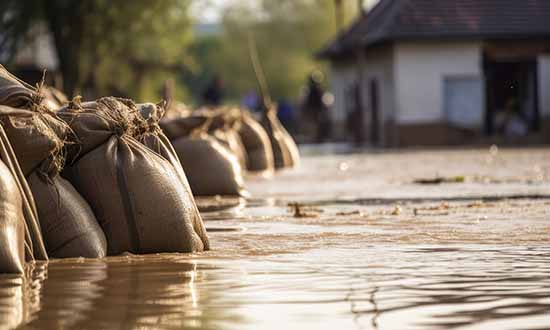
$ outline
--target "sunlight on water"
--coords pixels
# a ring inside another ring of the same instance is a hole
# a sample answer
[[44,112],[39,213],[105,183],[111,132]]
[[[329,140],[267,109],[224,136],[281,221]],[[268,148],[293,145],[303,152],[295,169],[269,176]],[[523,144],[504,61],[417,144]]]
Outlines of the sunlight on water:
[[[202,201],[204,207],[214,212],[203,213],[212,240],[213,251],[192,256],[175,254],[113,257],[102,260],[73,259],[33,265],[29,268],[29,280],[6,276],[0,277],[0,310],[1,328],[57,329],[347,329],[544,329],[550,322],[550,199],[544,197],[507,199],[495,198],[483,201],[465,198],[441,200],[386,200],[326,198],[315,200],[308,196],[309,203],[298,217],[287,205],[291,198],[253,199],[244,204],[240,201]],[[334,159],[334,170],[339,171],[340,160]],[[361,186],[350,193],[360,196]],[[462,193],[469,188],[466,184],[459,187]],[[355,171],[351,160],[349,173]]]

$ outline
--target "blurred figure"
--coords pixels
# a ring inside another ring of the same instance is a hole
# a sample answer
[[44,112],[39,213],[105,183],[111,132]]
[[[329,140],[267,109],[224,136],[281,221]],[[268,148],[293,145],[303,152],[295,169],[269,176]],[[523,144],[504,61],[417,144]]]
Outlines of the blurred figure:
[[205,90],[202,95],[203,100],[203,104],[207,106],[218,106],[222,103],[224,95],[224,88],[222,80],[217,74],[210,82]]
[[260,98],[258,94],[255,90],[250,90],[250,91],[246,93],[243,97],[241,101],[241,105],[246,108],[254,112],[259,111],[260,107]]
[[304,100],[302,104],[302,110],[307,120],[311,120],[316,126],[316,135],[315,142],[320,143],[325,141],[331,136],[331,123],[330,116],[328,112],[328,104],[332,96],[324,92],[322,85],[323,75],[320,71],[314,71],[309,77]]
[[510,98],[507,102],[504,111],[498,114],[496,119],[497,127],[498,132],[508,137],[514,137],[523,136],[527,135],[529,129],[527,120],[524,115],[521,111],[518,103],[515,98]]

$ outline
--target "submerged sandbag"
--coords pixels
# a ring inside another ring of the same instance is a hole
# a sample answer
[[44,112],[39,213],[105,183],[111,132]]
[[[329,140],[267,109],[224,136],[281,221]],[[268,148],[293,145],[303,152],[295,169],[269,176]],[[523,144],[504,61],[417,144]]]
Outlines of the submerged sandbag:
[[[229,142],[225,133],[217,139],[206,132],[222,131],[226,125],[223,113],[206,109],[202,109],[187,117],[179,117],[161,121],[160,125],[162,129],[170,139],[177,155],[187,176],[193,195],[198,196],[212,196],[219,195],[242,196],[247,194],[244,188],[243,169],[236,155],[228,148]],[[225,141],[224,146],[219,140]]]
[[85,257],[96,258],[106,256],[106,244],[104,236],[94,216],[86,202],[70,184],[58,176],[64,164],[63,146],[70,133],[70,129],[67,124],[60,120],[46,109],[37,108],[33,111],[29,111],[27,116],[2,115],[0,119],[3,125],[23,170],[24,175],[29,179],[29,184],[36,206],[39,221],[47,254],[54,257]]
[[246,194],[244,187],[244,180],[242,174],[242,170],[235,155],[213,138],[205,133],[196,134],[187,137],[179,138],[172,142],[175,150],[187,175],[193,194],[197,196],[234,195],[242,196]]
[[83,103],[73,102],[57,113],[71,126],[80,143],[69,151],[70,165],[65,168],[63,175],[67,178],[89,203],[105,233],[108,243],[108,253],[112,255],[128,251],[134,253],[185,252],[201,251],[209,246],[195,231],[193,224],[198,216],[193,198],[181,183],[177,171],[171,163],[136,140],[142,128],[136,124],[139,114],[129,101],[112,98],[103,98],[93,102]]
[[6,165],[0,161],[0,273],[15,273],[20,274],[24,272],[25,252],[24,248],[25,236],[25,220],[23,212],[23,204],[22,197],[14,177]]
[[277,117],[276,109],[272,108],[263,113],[261,124],[265,129],[270,139],[272,147],[274,159],[274,164],[276,169],[296,166],[299,162],[299,153],[297,145],[291,136],[284,127]]
[[270,140],[264,128],[248,112],[243,110],[242,112],[241,123],[238,132],[247,156],[246,159],[246,169],[251,172],[269,172],[273,171],[274,167],[273,152]]
[[209,124],[208,133],[232,152],[237,158],[242,169],[246,169],[247,155],[239,134],[237,132],[241,124],[240,113],[238,109],[221,108],[216,110],[205,110],[198,112],[209,113],[212,122]]
[[[22,170],[4,128],[0,124],[0,158],[10,171],[17,185],[22,201],[22,210],[24,218],[25,234],[25,256],[26,260],[47,260],[48,258],[42,236],[35,202]],[[15,109],[4,106],[0,106],[0,115],[26,117],[31,116],[31,112],[24,110]]]
[[107,242],[105,236],[88,204],[68,181],[57,175],[51,178],[41,177],[37,172],[33,172],[27,179],[34,196],[37,208],[43,236],[47,252],[50,257],[59,258],[79,257],[92,258],[100,258],[106,256],[107,250]]
[[[158,105],[150,103],[136,105],[138,110],[145,121],[144,129],[138,138],[140,142],[171,163],[176,170],[180,181],[182,185],[186,190],[192,197],[192,192],[186,175],[175,151],[169,140],[160,128],[159,123],[165,112],[162,105]],[[193,228],[204,244],[204,249],[208,250],[210,245],[208,236],[197,206],[193,200],[196,217],[193,218]]]
[[231,151],[237,158],[242,169],[247,169],[247,155],[242,141],[236,129],[232,127],[221,129],[214,131],[211,135],[219,142]]

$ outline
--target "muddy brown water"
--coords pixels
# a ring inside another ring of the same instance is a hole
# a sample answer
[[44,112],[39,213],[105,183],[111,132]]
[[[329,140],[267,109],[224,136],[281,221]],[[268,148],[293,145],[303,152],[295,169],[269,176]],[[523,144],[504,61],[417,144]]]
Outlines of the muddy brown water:
[[[417,152],[400,154],[307,156],[299,169],[278,174],[274,179],[249,178],[248,185],[256,199],[247,200],[200,200],[213,245],[213,251],[194,255],[176,254],[114,257],[97,260],[73,259],[30,265],[28,280],[10,276],[0,276],[0,328],[51,329],[420,329],[546,329],[550,321],[550,152],[544,149],[499,151]],[[465,182],[428,186],[412,184],[413,179],[435,176],[465,176]],[[286,205],[290,202],[299,202],[300,216],[294,217],[295,210]]]

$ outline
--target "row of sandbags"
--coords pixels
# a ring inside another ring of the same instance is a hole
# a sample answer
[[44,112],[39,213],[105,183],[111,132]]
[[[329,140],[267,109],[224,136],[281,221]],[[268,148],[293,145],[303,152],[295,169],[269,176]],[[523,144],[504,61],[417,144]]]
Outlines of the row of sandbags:
[[193,193],[198,196],[227,195],[246,195],[243,185],[243,176],[245,172],[265,174],[269,174],[275,170],[295,166],[299,160],[299,154],[296,144],[272,111],[266,112],[258,122],[251,113],[245,110],[235,108],[199,109],[192,111],[181,105],[177,105],[168,110],[168,114],[160,121],[160,126],[172,143],[188,176]]
[[[135,104],[130,100],[109,97],[90,102],[82,102],[77,98],[69,102],[58,90],[42,86],[34,88],[19,80],[0,66],[0,105],[4,106],[0,116],[0,124],[6,135],[5,144],[16,151],[11,163],[20,164],[20,176],[16,170],[11,175],[21,181],[21,196],[3,197],[12,204],[22,199],[25,235],[24,244],[27,248],[26,260],[71,257],[101,257],[126,252],[140,253],[201,251],[209,248],[208,238],[192,195],[245,195],[243,172],[269,173],[276,169],[295,166],[299,157],[295,143],[271,110],[258,121],[249,112],[238,109],[201,109],[192,111],[182,108],[166,112],[163,104]],[[17,260],[17,249],[4,249],[5,255]],[[0,271],[15,271],[1,266],[4,260],[0,258]]]
[[[4,193],[0,197],[4,209],[0,213],[0,244],[3,248],[0,257],[0,272],[21,272],[25,260],[45,260],[49,257],[98,257],[123,253],[190,252],[206,250],[210,247],[207,235],[184,172],[173,148],[159,127],[159,118],[143,118],[139,107],[131,101],[109,97],[90,102],[82,102],[78,99],[68,102],[57,99],[43,90],[25,84],[0,66],[0,143],[0,187]],[[25,247],[27,252],[25,258],[21,253]],[[55,109],[65,102],[63,107]]]

